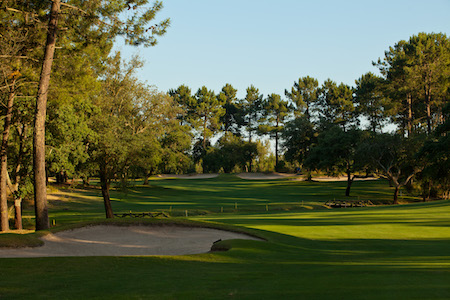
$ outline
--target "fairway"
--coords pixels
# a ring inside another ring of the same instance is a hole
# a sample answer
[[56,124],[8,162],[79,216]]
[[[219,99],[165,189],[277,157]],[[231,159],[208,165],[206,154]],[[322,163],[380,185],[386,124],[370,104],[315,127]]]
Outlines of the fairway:
[[[347,182],[307,182],[288,179],[268,180],[246,180],[230,174],[222,174],[218,177],[207,179],[191,179],[187,180],[171,178],[163,179],[155,177],[150,180],[150,185],[146,186],[140,181],[131,182],[127,190],[116,190],[111,192],[112,205],[115,213],[163,211],[174,216],[192,216],[208,213],[269,212],[274,211],[324,209],[323,205],[326,201],[336,199],[345,199],[344,195]],[[78,222],[82,218],[104,218],[102,195],[98,189],[83,190],[65,189],[58,193],[55,201],[50,201],[50,218],[55,219],[57,223],[64,223],[69,222],[73,219]],[[369,200],[375,203],[391,203],[393,191],[384,180],[356,181],[353,185],[350,199],[357,200]],[[417,200],[405,195],[404,200]],[[73,199],[69,203],[63,199]]]
[[368,6],[355,1],[205,1],[123,0],[105,1],[51,0],[0,0],[0,123],[2,130],[0,154],[0,299],[215,299],[450,300],[450,72],[449,1],[375,2]]
[[[219,242],[220,248],[229,250],[202,254],[178,256],[13,258],[0,258],[0,271],[3,275],[0,284],[0,297],[24,299],[78,299],[82,298],[137,299],[337,299],[450,299],[450,201],[390,206],[338,209],[326,209],[321,205],[331,197],[340,197],[345,189],[345,182],[301,182],[287,179],[248,181],[229,175],[223,175],[217,178],[196,180],[170,179],[154,179],[149,186],[142,186],[138,182],[125,193],[117,191],[113,193],[113,207],[116,212],[169,211],[172,205],[172,213],[182,216],[146,222],[187,222],[183,213],[188,210],[188,219],[210,226],[227,227],[257,235],[267,241],[232,239]],[[100,220],[104,218],[98,190],[63,190],[59,202],[51,203],[50,218],[56,220],[56,224],[68,226],[89,220]],[[354,182],[352,197],[388,201],[392,192],[386,181]]]

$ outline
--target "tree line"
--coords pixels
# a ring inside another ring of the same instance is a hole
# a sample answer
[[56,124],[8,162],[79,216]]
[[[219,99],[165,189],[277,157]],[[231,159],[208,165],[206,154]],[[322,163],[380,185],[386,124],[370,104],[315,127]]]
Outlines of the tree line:
[[[407,40],[399,41],[373,64],[379,71],[380,75],[369,72],[356,79],[354,87],[327,79],[320,86],[317,79],[307,76],[298,78],[290,89],[285,90],[284,98],[278,94],[262,95],[254,85],[247,88],[245,99],[236,99],[237,90],[227,83],[218,94],[203,87],[193,94],[189,87],[182,85],[168,92],[185,113],[177,117],[181,123],[189,125],[194,135],[193,159],[205,172],[252,171],[253,164],[260,156],[257,143],[251,141],[256,137],[266,136],[274,141],[274,171],[284,171],[302,168],[309,178],[312,171],[323,171],[330,175],[347,174],[347,186],[345,195],[349,196],[354,179],[365,174],[376,174],[387,179],[394,188],[393,203],[398,203],[398,195],[401,187],[421,195],[424,200],[432,198],[449,198],[450,177],[448,128],[450,63],[450,42],[446,35],[441,33],[420,33]],[[213,135],[221,136],[213,147],[210,142]]]
[[[217,93],[204,86],[194,92],[185,84],[164,93],[137,78],[136,72],[143,64],[138,56],[124,62],[120,54],[111,51],[115,36],[124,36],[129,44],[151,46],[156,45],[156,37],[165,33],[169,21],[165,20],[155,26],[150,24],[163,5],[158,1],[149,6],[147,1],[110,1],[106,8],[95,1],[70,1],[70,5],[56,1],[3,1],[0,13],[0,64],[2,80],[0,91],[3,129],[1,155],[1,231],[8,230],[8,196],[15,209],[15,228],[21,228],[21,204],[23,199],[35,199],[36,229],[47,229],[46,192],[37,193],[53,175],[60,184],[71,178],[81,178],[86,185],[92,176],[99,178],[107,218],[114,217],[109,192],[112,182],[126,187],[128,178],[142,177],[148,184],[148,177],[158,173],[284,171],[300,168],[307,176],[317,169],[332,175],[346,173],[348,185],[345,195],[350,195],[351,185],[355,177],[371,173],[386,177],[395,188],[394,203],[398,201],[398,190],[404,186],[427,198],[434,197],[448,198],[450,182],[448,156],[450,44],[445,34],[420,33],[389,48],[375,64],[381,74],[366,73],[356,80],[354,87],[328,79],[320,85],[317,79],[307,76],[299,78],[283,95],[273,94],[264,96],[254,85],[247,88],[245,98],[238,99],[236,89],[228,83]],[[395,133],[384,133],[386,125],[395,125]],[[273,140],[274,154],[267,142],[263,137]],[[49,59],[47,51],[54,51],[54,57]]]
[[[102,192],[105,197],[105,208],[109,203],[109,178],[116,167],[117,154],[121,152],[118,143],[108,144],[115,134],[118,141],[121,134],[131,133],[133,137],[148,130],[138,122],[145,122],[152,103],[159,106],[158,97],[164,97],[132,76],[137,63],[133,61],[125,66],[118,62],[117,55],[110,55],[115,38],[121,35],[128,45],[155,46],[158,37],[164,34],[170,23],[169,18],[153,24],[155,16],[162,8],[162,2],[156,1],[151,5],[148,0],[74,1],[3,0],[0,4],[0,52],[2,117],[3,129],[1,150],[0,197],[0,219],[1,231],[9,230],[7,188],[14,199],[16,229],[21,227],[21,202],[26,197],[33,197],[36,217],[36,230],[49,228],[47,205],[46,185],[49,174],[62,173],[58,178],[64,178],[66,173],[77,176],[97,170],[102,182]],[[111,134],[102,132],[102,126],[118,125]],[[134,113],[132,122],[127,121],[123,113]],[[123,90],[133,88],[132,93],[128,94]],[[119,125],[125,125],[126,129],[122,129]]]

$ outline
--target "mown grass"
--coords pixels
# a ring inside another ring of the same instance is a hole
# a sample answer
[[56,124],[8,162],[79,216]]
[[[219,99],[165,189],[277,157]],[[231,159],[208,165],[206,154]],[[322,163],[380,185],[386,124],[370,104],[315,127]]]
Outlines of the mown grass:
[[[230,251],[184,256],[160,257],[113,257],[0,259],[0,298],[46,299],[50,298],[63,299],[246,299],[450,299],[450,201],[438,202],[393,206],[328,210],[324,209],[258,210],[233,211],[193,216],[192,220],[247,228],[268,241],[231,240],[218,243],[223,248],[230,248]],[[156,180],[151,187],[135,187],[135,193],[121,201],[117,197],[113,204],[116,211],[120,208],[136,211],[163,210],[169,204],[179,203],[180,211],[190,207],[194,209],[212,211],[221,203],[236,201],[283,203],[297,202],[299,196],[304,201],[319,203],[344,191],[341,183],[321,183],[319,188],[285,180],[252,182],[227,178],[219,180]],[[74,203],[63,201],[60,205],[69,210],[51,210],[51,217],[61,218],[61,223],[71,224],[88,219],[101,219],[101,201],[94,195],[77,191],[73,193],[83,200]],[[365,194],[382,199],[390,196],[389,188],[378,182],[355,182],[354,195],[361,197]]]
[[[278,180],[243,180],[231,175],[223,174],[217,178],[180,180],[174,179],[152,179],[149,186],[145,186],[139,181],[132,183],[126,191],[115,190],[111,191],[113,209],[115,213],[163,211],[174,216],[185,216],[187,211],[188,216],[211,213],[257,212],[316,209],[322,208],[326,201],[336,199],[345,199],[344,195],[347,182],[314,182],[294,181],[286,179]],[[100,191],[97,187],[88,190],[66,189],[59,194],[62,200],[51,201],[50,218],[55,219],[57,223],[74,222],[96,218],[104,218],[104,209]],[[388,203],[392,201],[392,188],[383,180],[377,181],[358,181],[354,182],[350,199],[370,200],[376,203]],[[72,201],[63,201],[68,198]]]

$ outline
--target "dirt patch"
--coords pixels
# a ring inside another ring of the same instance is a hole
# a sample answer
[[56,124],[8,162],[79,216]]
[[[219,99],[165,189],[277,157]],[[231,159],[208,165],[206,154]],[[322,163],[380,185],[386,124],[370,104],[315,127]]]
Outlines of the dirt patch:
[[116,256],[181,255],[196,254],[209,252],[214,242],[219,240],[242,239],[261,240],[244,234],[208,228],[169,226],[115,226],[101,225],[76,229],[47,235],[41,238],[44,242],[44,246],[33,248],[0,249],[0,257],[46,257],[69,256]]

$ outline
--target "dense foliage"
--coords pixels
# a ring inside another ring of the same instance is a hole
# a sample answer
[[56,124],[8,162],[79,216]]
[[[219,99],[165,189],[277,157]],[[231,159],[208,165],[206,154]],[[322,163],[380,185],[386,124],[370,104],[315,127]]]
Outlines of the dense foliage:
[[[138,57],[124,62],[119,53],[110,52],[115,37],[121,35],[130,45],[156,45],[156,37],[165,33],[169,20],[150,27],[149,23],[162,8],[162,2],[156,1],[152,6],[146,1],[75,1],[62,2],[58,17],[60,31],[56,41],[51,81],[46,92],[48,97],[45,133],[45,169],[47,177],[55,176],[59,184],[71,178],[82,178],[87,185],[90,177],[100,177],[107,217],[114,217],[109,202],[110,183],[115,180],[125,186],[129,177],[147,177],[159,173],[273,171],[290,171],[301,169],[307,174],[315,169],[331,175],[347,174],[348,182],[346,196],[350,196],[350,186],[357,175],[373,173],[388,179],[395,188],[394,203],[397,203],[399,187],[427,198],[448,198],[450,186],[448,134],[450,83],[450,40],[444,33],[421,33],[394,45],[374,65],[380,70],[380,76],[370,72],[357,79],[354,87],[328,79],[320,86],[317,80],[308,76],[299,78],[290,89],[285,90],[285,100],[279,94],[261,95],[257,87],[249,86],[244,99],[238,99],[236,88],[226,83],[218,93],[203,86],[193,93],[188,86],[183,85],[164,93],[138,79],[134,74],[143,65]],[[60,1],[2,1],[0,12],[0,63],[1,77],[0,94],[3,131],[1,150],[1,212],[2,230],[8,230],[8,198],[14,201],[16,212],[16,226],[20,227],[20,202],[33,196],[32,171],[34,136],[37,130],[34,118],[38,111],[32,98],[40,105],[41,68],[47,60],[43,45],[49,46],[47,23],[53,17],[50,5]]]

